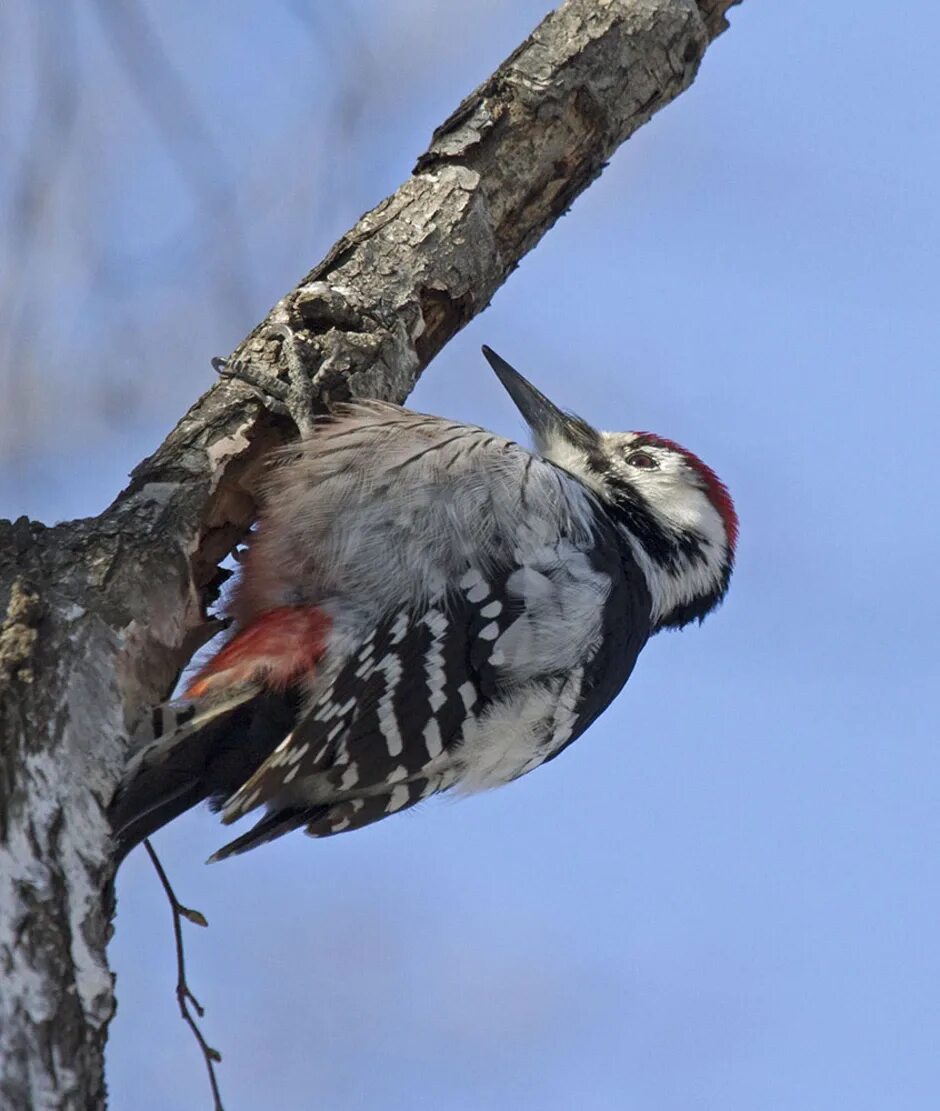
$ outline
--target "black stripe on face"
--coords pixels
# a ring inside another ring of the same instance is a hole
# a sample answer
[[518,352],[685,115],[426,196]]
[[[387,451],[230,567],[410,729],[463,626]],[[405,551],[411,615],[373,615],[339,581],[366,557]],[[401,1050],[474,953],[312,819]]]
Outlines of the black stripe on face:
[[560,430],[565,439],[569,441],[574,447],[583,453],[589,467],[600,475],[606,475],[610,464],[601,448],[600,434],[578,415],[565,413],[565,424]]
[[[650,559],[675,580],[688,572],[692,566],[707,564],[706,539],[699,532],[672,530],[662,525],[645,500],[626,480],[607,474],[606,479],[609,495],[600,502],[622,536],[625,531],[639,542]],[[720,603],[728,589],[732,567],[730,558],[726,558],[720,577],[713,588],[675,607],[662,617],[656,628],[680,628],[695,620],[700,621]]]
[[698,532],[672,530],[663,526],[644,498],[628,481],[608,473],[605,478],[610,495],[603,500],[604,508],[614,521],[638,540],[651,560],[672,575],[680,575],[690,564],[705,563],[704,538]]

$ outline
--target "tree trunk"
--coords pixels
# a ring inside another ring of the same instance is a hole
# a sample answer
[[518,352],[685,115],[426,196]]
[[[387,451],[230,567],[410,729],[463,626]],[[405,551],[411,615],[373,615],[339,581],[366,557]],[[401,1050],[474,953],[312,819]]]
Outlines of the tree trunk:
[[[128,486],[102,515],[49,528],[26,519],[0,526],[0,760],[0,1106],[10,1111],[104,1106],[103,1051],[115,998],[106,957],[114,864],[105,811],[123,770],[133,727],[148,706],[165,698],[190,657],[216,630],[207,613],[225,577],[218,565],[249,528],[256,509],[250,481],[266,451],[290,439],[292,425],[266,411],[244,384],[222,379],[192,406],[156,453],[137,467]],[[691,83],[708,43],[725,28],[726,0],[567,0],[439,127],[408,180],[340,239],[324,260],[280,301],[234,353],[277,375],[282,345],[265,327],[285,323],[298,335],[319,408],[353,395],[403,401],[428,363],[454,334],[484,307],[521,259],[600,172],[618,145]]]

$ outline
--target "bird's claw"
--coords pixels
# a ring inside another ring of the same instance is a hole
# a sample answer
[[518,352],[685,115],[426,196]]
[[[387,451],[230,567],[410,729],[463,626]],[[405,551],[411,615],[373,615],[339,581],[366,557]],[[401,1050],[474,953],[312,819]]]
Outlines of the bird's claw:
[[286,378],[280,378],[260,366],[241,359],[233,360],[217,356],[211,360],[213,368],[220,376],[241,382],[250,387],[260,398],[267,409],[278,416],[292,419],[302,437],[308,436],[313,430],[315,409],[315,391],[312,378],[298,350],[300,342],[287,324],[272,324],[265,329],[260,338],[275,337],[281,338],[281,353],[286,372]]

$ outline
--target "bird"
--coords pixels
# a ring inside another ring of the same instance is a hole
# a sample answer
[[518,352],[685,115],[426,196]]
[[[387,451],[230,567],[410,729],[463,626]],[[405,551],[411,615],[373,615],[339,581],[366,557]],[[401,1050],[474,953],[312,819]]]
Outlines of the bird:
[[728,488],[701,459],[672,440],[647,432],[607,432],[558,407],[500,356],[486,346],[482,352],[532,432],[533,450],[482,428],[375,400],[352,400],[312,420],[303,438],[282,451],[268,472],[257,526],[249,539],[227,609],[232,626],[228,641],[193,676],[180,697],[153,710],[148,738],[133,757],[109,811],[118,859],[177,815],[207,799],[227,825],[263,807],[256,823],[209,858],[223,860],[301,828],[316,838],[359,829],[444,792],[463,796],[505,785],[556,757],[583,734],[619,693],[651,635],[701,621],[722,602],[730,586],[739,522]]

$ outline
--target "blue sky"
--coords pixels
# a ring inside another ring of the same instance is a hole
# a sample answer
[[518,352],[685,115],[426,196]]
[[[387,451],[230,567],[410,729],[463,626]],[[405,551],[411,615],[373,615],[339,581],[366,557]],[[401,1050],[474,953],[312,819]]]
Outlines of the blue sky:
[[[521,436],[520,421],[478,352],[488,342],[555,399],[598,424],[651,429],[685,443],[716,468],[734,492],[742,523],[738,568],[726,606],[702,627],[654,639],[617,704],[562,758],[503,791],[457,803],[439,801],[351,836],[318,843],[296,835],[225,865],[201,863],[226,837],[209,813],[188,814],[155,839],[180,896],[208,915],[210,931],[187,930],[191,985],[207,1006],[206,1033],[226,1057],[220,1073],[228,1111],[273,1107],[698,1111],[923,1109],[940,1090],[937,693],[940,541],[936,424],[940,411],[936,317],[940,299],[939,78],[931,38],[932,4],[744,2],[690,91],[643,129],[421,380],[411,404]],[[200,130],[165,143],[95,9],[75,8],[75,111],[39,227],[18,255],[12,218],[0,251],[0,280],[12,324],[1,347],[0,512],[56,519],[99,511],[211,376],[209,356],[226,352],[352,221],[402,181],[435,125],[508,53],[547,9],[529,0],[462,5],[406,0],[325,6],[215,3],[147,5]],[[108,1055],[113,1107],[150,1111],[209,1106],[201,1058],[174,1010],[170,915],[146,858],[135,853],[122,870],[114,945],[119,1004]],[[8,95],[0,135],[20,155],[36,140],[37,34],[23,0],[8,9]],[[11,213],[18,159],[0,168],[0,198]]]

